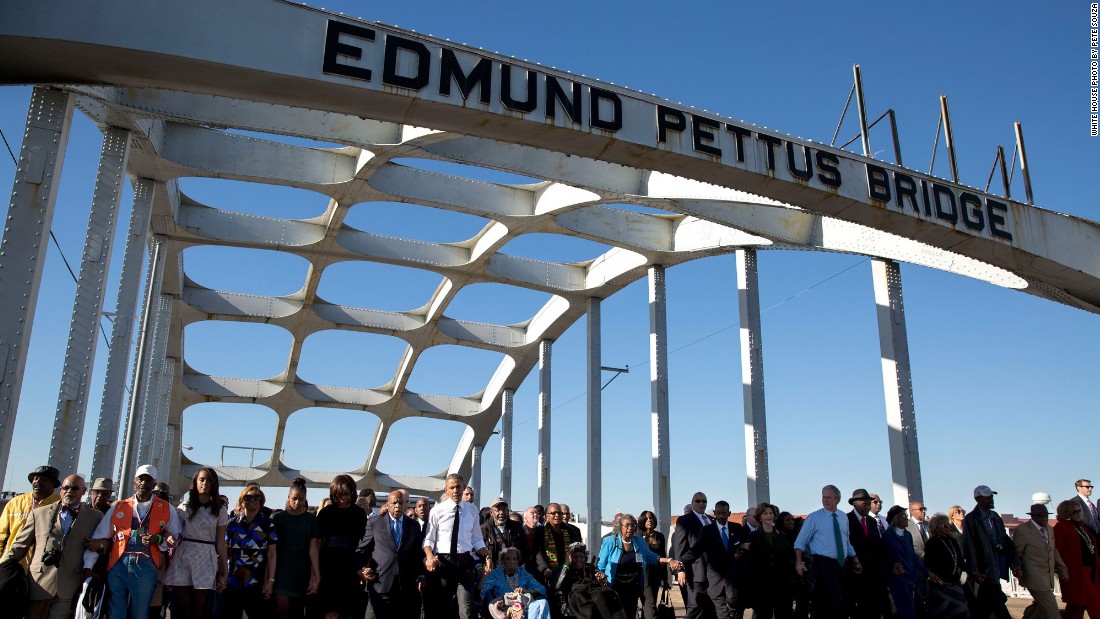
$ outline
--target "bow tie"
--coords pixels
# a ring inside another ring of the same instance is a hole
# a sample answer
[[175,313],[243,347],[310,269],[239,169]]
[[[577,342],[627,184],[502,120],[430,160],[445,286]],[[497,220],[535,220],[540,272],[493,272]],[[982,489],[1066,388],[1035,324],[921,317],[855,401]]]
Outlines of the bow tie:
[[78,506],[74,507],[63,505],[62,510],[70,513],[74,517],[78,516],[80,511],[80,507]]

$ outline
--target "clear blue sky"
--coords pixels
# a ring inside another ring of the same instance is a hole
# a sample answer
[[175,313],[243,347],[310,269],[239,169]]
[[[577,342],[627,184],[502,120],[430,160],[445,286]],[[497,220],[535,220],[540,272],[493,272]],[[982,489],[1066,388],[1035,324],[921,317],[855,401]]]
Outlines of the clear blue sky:
[[[801,137],[829,142],[851,83],[853,63],[861,63],[871,118],[891,107],[897,111],[905,163],[927,172],[938,115],[938,95],[949,95],[962,183],[984,188],[998,144],[1013,149],[1012,121],[1023,122],[1037,205],[1090,219],[1100,219],[1100,139],[1088,136],[1088,2],[896,5],[879,3],[561,2],[539,8],[509,1],[395,3],[325,2],[327,8],[568,70]],[[1093,454],[1099,384],[1095,376],[1100,317],[989,284],[906,264],[903,273],[925,497],[933,512],[959,502],[969,509],[973,486],[986,483],[998,491],[1001,512],[1024,513],[1033,491],[1065,499],[1079,476],[1100,480]],[[772,498],[781,508],[801,512],[819,507],[819,487],[834,482],[846,497],[858,486],[892,497],[870,264],[860,256],[766,251],[760,258]],[[746,494],[734,262],[730,255],[678,266],[668,271],[673,508],[678,510],[697,489],[743,510]],[[647,299],[643,280],[604,302],[603,364],[635,368],[604,390],[604,515],[651,508]],[[50,247],[7,478],[9,489],[26,490],[25,472],[45,461],[75,286],[54,247]],[[584,319],[554,344],[552,496],[584,514]],[[303,411],[290,418],[285,460],[294,467],[344,470],[361,465],[374,424],[367,415],[341,411]],[[255,324],[234,331],[200,324],[187,331],[187,361],[203,372],[261,378],[279,372],[290,336]],[[402,348],[385,337],[348,334],[343,342],[325,335],[307,343],[302,372],[309,380],[348,386],[376,387],[390,377]],[[303,276],[297,258],[192,249],[187,272],[203,285],[268,294],[293,293]],[[321,286],[326,299],[384,309],[410,309],[423,304],[439,277],[390,267],[340,267]],[[71,262],[80,255],[99,149],[99,134],[86,118],[76,115],[53,229]],[[206,405],[185,412],[184,441],[198,460],[217,462],[221,444],[269,446],[274,435],[275,414],[257,407]],[[435,474],[447,466],[461,425],[417,419],[396,425],[379,466],[389,473]],[[432,394],[464,395],[481,390],[500,356],[445,347],[426,353],[409,387]],[[232,183],[184,181],[183,189],[208,205],[297,217],[320,213],[326,200],[300,191],[234,188]],[[459,215],[410,218],[395,208],[360,209],[348,222],[373,231],[439,241],[456,241],[472,235],[484,222]],[[534,503],[537,385],[533,374],[516,393],[514,505]],[[546,296],[513,293],[493,302],[499,290],[489,285],[462,293],[447,315],[493,323],[528,319]],[[505,252],[567,261],[593,257],[604,249],[592,242],[542,238],[514,242]],[[18,151],[30,88],[0,88],[0,129]],[[106,350],[100,345],[81,468],[88,471]],[[483,498],[499,489],[499,441],[495,436],[484,449]],[[882,126],[872,131],[873,149],[889,160],[889,133]],[[116,249],[106,306],[113,308],[121,249]],[[840,134],[842,142],[858,132],[853,107]],[[0,187],[10,188],[14,165],[0,161]],[[948,177],[942,142],[934,174]],[[335,421],[343,428],[338,437],[314,429]],[[383,284],[373,291],[354,284],[365,276]],[[227,464],[247,463],[247,455],[229,454]],[[1018,170],[1012,193],[1023,194]]]

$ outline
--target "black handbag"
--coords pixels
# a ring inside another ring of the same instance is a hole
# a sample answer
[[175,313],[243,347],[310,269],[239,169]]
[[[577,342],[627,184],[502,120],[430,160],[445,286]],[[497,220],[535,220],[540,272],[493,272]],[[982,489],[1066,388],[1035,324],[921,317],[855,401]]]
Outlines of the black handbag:
[[4,608],[8,612],[13,613],[9,616],[23,616],[29,591],[28,576],[18,561],[10,559],[0,563],[0,608]]
[[670,589],[667,585],[661,587],[656,606],[656,619],[676,619],[676,613],[670,598]]

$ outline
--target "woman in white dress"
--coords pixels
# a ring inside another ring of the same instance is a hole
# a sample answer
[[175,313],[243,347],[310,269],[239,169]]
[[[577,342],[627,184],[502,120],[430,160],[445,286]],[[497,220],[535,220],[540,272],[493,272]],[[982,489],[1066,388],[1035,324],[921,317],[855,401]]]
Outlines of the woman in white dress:
[[165,578],[165,585],[172,587],[176,610],[181,617],[207,617],[206,608],[207,594],[212,590],[221,591],[226,587],[227,569],[226,528],[228,521],[227,509],[219,499],[219,482],[216,472],[212,468],[202,467],[193,477],[187,499],[180,504],[177,509],[183,528],[181,538],[176,541],[176,547]]

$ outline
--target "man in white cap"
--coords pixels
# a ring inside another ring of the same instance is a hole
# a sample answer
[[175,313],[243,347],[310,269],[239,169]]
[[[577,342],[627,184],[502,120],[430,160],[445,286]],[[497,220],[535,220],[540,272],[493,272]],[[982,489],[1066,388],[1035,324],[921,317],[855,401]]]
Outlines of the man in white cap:
[[1007,598],[1000,587],[999,579],[1008,580],[1009,568],[1018,579],[1022,577],[1021,562],[1015,546],[1007,534],[1002,518],[993,509],[995,492],[985,484],[974,488],[975,508],[963,518],[963,551],[966,556],[970,574],[975,579],[976,591],[970,602],[970,616],[986,618],[992,613],[998,619],[1011,619],[1006,604]]
[[152,465],[143,465],[138,467],[133,486],[135,495],[119,502],[108,510],[87,545],[84,561],[85,575],[89,575],[99,552],[108,552],[108,586],[111,592],[108,611],[109,619],[146,619],[152,597],[158,581],[158,567],[162,564],[169,540],[177,540],[181,532],[181,526],[176,510],[165,501],[153,495],[157,479],[157,470]]

